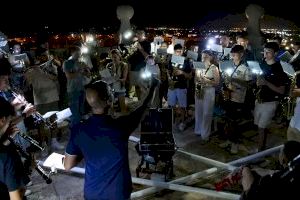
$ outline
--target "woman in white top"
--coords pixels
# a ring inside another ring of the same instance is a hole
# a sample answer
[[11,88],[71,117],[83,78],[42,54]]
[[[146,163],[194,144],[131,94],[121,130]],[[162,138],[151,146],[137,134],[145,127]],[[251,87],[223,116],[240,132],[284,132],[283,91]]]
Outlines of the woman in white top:
[[208,140],[211,132],[211,126],[215,101],[215,87],[219,84],[220,78],[219,71],[216,62],[216,57],[211,50],[204,50],[202,53],[202,61],[206,69],[196,69],[195,82],[196,87],[195,92],[195,128],[194,130],[195,134],[200,135],[203,140]]

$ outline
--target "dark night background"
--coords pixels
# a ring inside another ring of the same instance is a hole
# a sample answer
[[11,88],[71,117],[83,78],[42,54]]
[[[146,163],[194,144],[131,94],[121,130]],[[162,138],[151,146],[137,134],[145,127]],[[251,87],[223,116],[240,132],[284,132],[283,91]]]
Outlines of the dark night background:
[[118,0],[100,0],[96,1],[88,0],[81,1],[49,0],[32,1],[27,1],[13,1],[3,2],[2,9],[5,9],[8,14],[2,15],[0,23],[0,31],[9,33],[24,32],[33,32],[42,29],[45,25],[49,26],[49,30],[56,32],[73,31],[78,31],[81,29],[88,29],[93,27],[97,30],[101,30],[104,26],[119,27],[119,21],[116,16],[116,9],[118,5],[131,5],[136,12],[130,22],[138,27],[151,26],[160,26],[165,25],[187,27],[195,27],[200,26],[208,21],[223,17],[229,14],[240,14],[244,13],[246,6],[253,3],[263,6],[266,14],[292,21],[300,28],[300,17],[298,17],[298,7],[292,4],[296,1],[286,0],[281,2],[268,0],[253,1],[247,0],[179,0],[180,4],[170,0],[126,0],[122,1]]

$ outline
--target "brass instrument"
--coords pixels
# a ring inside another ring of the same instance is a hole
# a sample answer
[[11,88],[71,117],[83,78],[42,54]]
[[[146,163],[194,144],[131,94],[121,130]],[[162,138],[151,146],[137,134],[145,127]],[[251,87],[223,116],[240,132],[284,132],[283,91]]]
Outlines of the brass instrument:
[[292,95],[292,91],[295,89],[297,81],[297,77],[300,73],[300,71],[296,71],[294,75],[290,77],[291,81],[290,89],[289,94],[289,96],[284,99],[287,100],[282,103],[283,112],[284,118],[285,116],[287,120],[290,120],[294,114],[294,110],[296,105],[296,97],[293,97]]
[[198,99],[203,99],[204,95],[204,89],[202,84],[201,81],[200,81],[196,79],[200,79],[202,75],[201,71],[200,69],[196,69],[196,76],[195,91],[195,95],[197,98]]

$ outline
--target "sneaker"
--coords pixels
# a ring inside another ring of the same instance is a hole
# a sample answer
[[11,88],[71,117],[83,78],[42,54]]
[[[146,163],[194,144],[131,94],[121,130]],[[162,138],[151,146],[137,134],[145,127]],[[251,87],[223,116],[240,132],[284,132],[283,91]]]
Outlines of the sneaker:
[[28,196],[28,195],[32,194],[32,191],[27,189],[26,190],[24,196]]
[[237,154],[238,152],[238,146],[240,145],[233,143],[232,142],[230,153],[233,154]]
[[185,124],[184,123],[180,123],[178,126],[178,128],[180,131],[184,131],[185,129]]
[[52,138],[51,144],[51,148],[54,149],[59,150],[63,150],[65,147],[61,144],[58,142],[56,138]]
[[219,147],[224,148],[226,148],[231,145],[231,142],[228,140],[223,143],[219,144]]

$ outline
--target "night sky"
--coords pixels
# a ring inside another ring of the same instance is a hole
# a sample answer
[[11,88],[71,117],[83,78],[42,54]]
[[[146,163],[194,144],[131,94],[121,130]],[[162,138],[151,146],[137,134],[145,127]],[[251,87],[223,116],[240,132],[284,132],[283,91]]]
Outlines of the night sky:
[[[168,25],[172,26],[195,27],[200,26],[208,21],[223,17],[229,14],[239,14],[244,13],[246,6],[252,3],[258,4],[265,8],[265,14],[283,18],[293,22],[300,28],[300,19],[292,0],[285,0],[284,4],[274,3],[274,1],[268,0],[253,1],[247,0],[179,0],[181,3],[174,3],[174,0],[146,0],[100,0],[96,1],[88,0],[84,0],[79,3],[75,3],[75,1],[63,0],[42,0],[37,3],[33,3],[33,0],[29,1],[9,1],[2,6],[3,10],[5,6],[10,14],[6,16],[2,16],[0,22],[0,31],[5,32],[20,32],[37,31],[48,25],[50,29],[57,32],[64,31],[77,31],[81,28],[87,29],[93,27],[100,29],[106,26],[119,27],[119,21],[116,16],[116,9],[118,5],[124,5],[129,4],[134,8],[135,12],[131,22],[138,27],[149,26]],[[44,22],[40,23],[41,19]],[[17,20],[12,18],[18,18]]]

